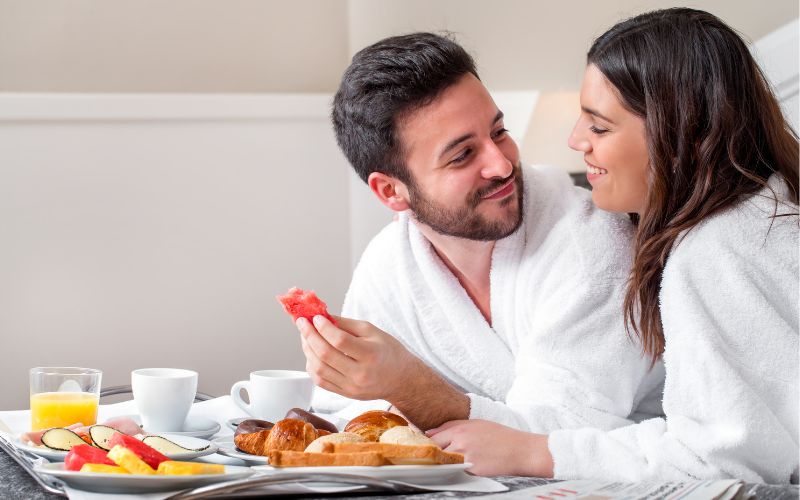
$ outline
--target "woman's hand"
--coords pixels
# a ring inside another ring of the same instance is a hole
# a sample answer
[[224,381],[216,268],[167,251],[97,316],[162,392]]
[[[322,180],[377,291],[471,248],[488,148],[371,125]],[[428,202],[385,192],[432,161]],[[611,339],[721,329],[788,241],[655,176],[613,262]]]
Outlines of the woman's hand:
[[545,477],[550,479],[553,475],[553,460],[548,448],[548,439],[546,435],[529,433],[484,420],[459,420],[448,422],[441,426],[426,432],[438,445],[447,451],[465,454],[465,461],[474,464],[470,472],[483,476],[511,475]]

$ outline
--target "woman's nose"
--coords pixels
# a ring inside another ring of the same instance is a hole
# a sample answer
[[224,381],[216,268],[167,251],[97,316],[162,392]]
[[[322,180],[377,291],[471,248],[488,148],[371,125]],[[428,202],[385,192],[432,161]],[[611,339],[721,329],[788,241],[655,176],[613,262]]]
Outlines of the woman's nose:
[[568,138],[567,145],[574,150],[586,153],[591,150],[591,144],[587,137],[579,131],[579,125],[577,122]]

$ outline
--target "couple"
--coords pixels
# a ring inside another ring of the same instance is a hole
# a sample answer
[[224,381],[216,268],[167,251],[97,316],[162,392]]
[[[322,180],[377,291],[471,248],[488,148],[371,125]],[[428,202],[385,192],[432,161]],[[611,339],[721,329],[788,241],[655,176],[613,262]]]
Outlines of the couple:
[[[358,265],[344,303],[343,316],[338,327],[321,317],[297,320],[309,372],[319,387],[350,399],[387,401],[446,450],[463,452],[477,474],[628,480],[736,477],[752,482],[787,483],[798,463],[798,140],[783,118],[771,90],[742,40],[715,16],[691,9],[669,9],[644,14],[617,24],[592,44],[581,90],[581,112],[568,144],[585,155],[592,193],[572,186],[566,174],[554,168],[523,166],[498,109],[479,79],[473,60],[456,42],[427,32],[389,38],[364,49],[353,58],[334,101],[333,120],[339,144],[359,175],[383,204],[399,215],[373,240]],[[334,411],[332,394],[322,392],[314,408]]]

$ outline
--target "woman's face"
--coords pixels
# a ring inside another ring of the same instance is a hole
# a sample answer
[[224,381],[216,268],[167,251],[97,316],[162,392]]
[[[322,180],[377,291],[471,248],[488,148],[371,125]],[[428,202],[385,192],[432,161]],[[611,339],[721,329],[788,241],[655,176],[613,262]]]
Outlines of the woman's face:
[[581,114],[567,142],[571,148],[584,153],[588,180],[592,186],[592,197],[595,204],[601,209],[614,212],[641,213],[644,207],[648,182],[648,153],[644,120],[623,107],[612,85],[594,65],[589,65],[586,70],[580,94]]

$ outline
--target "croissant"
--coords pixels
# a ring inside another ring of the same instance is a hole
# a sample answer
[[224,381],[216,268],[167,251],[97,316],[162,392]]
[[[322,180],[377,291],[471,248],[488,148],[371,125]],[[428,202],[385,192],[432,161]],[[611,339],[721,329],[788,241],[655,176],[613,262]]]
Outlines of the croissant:
[[313,441],[318,437],[317,432],[311,424],[295,419],[285,419],[278,422],[270,429],[247,434],[240,434],[234,437],[234,442],[239,449],[249,454],[267,456],[270,451],[280,450],[285,451],[302,451]]
[[247,453],[255,455],[267,455],[266,443],[271,430],[263,430],[261,431],[244,434],[238,434],[234,436],[234,442],[237,448]]
[[366,412],[356,417],[349,422],[344,429],[344,432],[351,432],[360,435],[368,442],[377,442],[384,431],[396,426],[409,426],[408,422],[402,417],[390,412],[378,410]]
[[271,430],[266,443],[266,452],[277,450],[286,451],[304,451],[306,447],[318,437],[317,431],[310,423],[295,419],[283,419],[275,424]]

